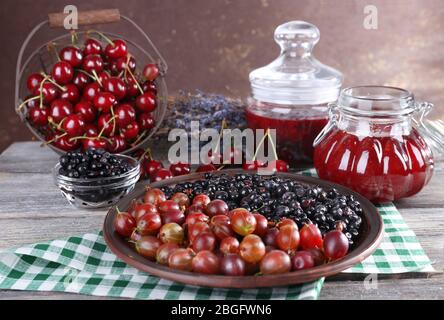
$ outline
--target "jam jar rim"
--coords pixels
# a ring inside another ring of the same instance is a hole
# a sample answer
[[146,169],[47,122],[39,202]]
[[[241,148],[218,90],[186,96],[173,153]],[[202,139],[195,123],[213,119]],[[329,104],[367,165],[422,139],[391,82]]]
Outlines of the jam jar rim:
[[[337,102],[336,103],[329,104],[351,115],[369,117],[393,117],[406,116],[418,111],[419,107],[415,101],[413,93],[411,91],[398,87],[393,86],[371,85],[361,85],[357,86],[351,86],[342,89]],[[400,96],[380,97],[374,96],[374,94],[369,94],[366,96],[353,93],[352,92],[357,89],[365,89],[390,90],[398,92]],[[375,110],[371,107],[370,110],[361,109],[362,105],[367,105],[372,102],[383,103],[394,103],[398,102],[399,104],[398,108],[386,108]],[[357,104],[352,102],[358,102]]]

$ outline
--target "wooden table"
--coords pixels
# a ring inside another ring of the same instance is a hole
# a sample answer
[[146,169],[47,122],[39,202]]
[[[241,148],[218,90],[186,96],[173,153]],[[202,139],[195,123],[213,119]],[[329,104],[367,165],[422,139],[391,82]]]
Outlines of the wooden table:
[[[54,185],[51,171],[58,158],[56,154],[47,148],[41,148],[39,142],[22,142],[13,144],[0,155],[0,249],[99,230],[102,225],[106,210],[94,211],[81,210],[70,206]],[[444,172],[438,170],[427,187],[419,195],[396,203],[407,223],[415,232],[438,273],[434,274],[407,274],[378,277],[378,289],[366,289],[362,277],[355,275],[340,275],[327,280],[321,292],[321,299],[444,299],[444,219]],[[0,291],[0,299],[100,299],[102,298],[64,293],[15,291]],[[162,150],[152,148],[161,152],[154,156],[161,159]]]

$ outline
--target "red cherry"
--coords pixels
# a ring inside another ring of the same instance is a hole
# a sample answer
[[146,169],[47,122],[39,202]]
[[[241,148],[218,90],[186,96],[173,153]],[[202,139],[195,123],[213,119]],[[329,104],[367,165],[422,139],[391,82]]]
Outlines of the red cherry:
[[62,91],[59,98],[66,99],[72,103],[76,103],[79,99],[80,95],[79,96],[79,91],[76,85],[72,84],[68,84],[64,86],[65,90],[66,91]]
[[85,100],[92,101],[93,101],[96,96],[100,91],[101,93],[101,89],[98,83],[94,82],[86,85],[82,96]]
[[134,109],[131,105],[127,104],[121,104],[115,109],[116,121],[117,125],[121,128],[123,128],[127,126],[132,122],[136,120],[136,114]]
[[53,143],[54,146],[64,151],[72,151],[78,149],[80,144],[78,140],[74,139],[71,139],[69,136],[65,135],[55,139]]
[[111,108],[116,104],[116,99],[114,95],[108,92],[101,92],[97,93],[93,101],[94,106],[99,112],[108,113],[109,113]]
[[105,54],[109,57],[113,59],[117,59],[122,57],[126,57],[126,56],[128,52],[127,46],[125,41],[120,39],[117,39],[112,41],[112,43],[108,44],[105,49]]
[[156,95],[151,92],[147,92],[143,94],[138,96],[136,100],[136,105],[139,110],[143,112],[149,112],[153,111],[156,107]]
[[157,65],[155,64],[150,63],[145,66],[143,70],[143,76],[144,76],[146,80],[151,81],[155,80],[158,77],[159,73],[159,69]]
[[98,54],[98,55],[102,54],[102,48],[101,44],[98,40],[91,38],[89,38],[85,41],[83,54],[86,56],[89,55],[93,55]]
[[33,125],[37,127],[41,127],[47,125],[48,123],[48,112],[46,108],[41,108],[38,106],[34,107],[33,107],[28,110],[28,115],[29,119]]
[[82,142],[82,146],[84,150],[91,149],[106,149],[108,148],[108,144],[106,140],[102,138],[98,138],[96,139],[83,139]]
[[27,87],[30,92],[32,92],[37,88],[39,87],[44,77],[41,74],[35,73],[31,74],[30,74],[27,79]]
[[150,159],[147,160],[143,162],[143,167],[145,172],[149,177],[153,177],[156,172],[160,169],[163,168],[163,164],[160,162],[156,160]]
[[103,71],[98,74],[98,78],[101,84],[102,83],[103,85],[103,82],[111,77],[109,73],[107,71]]
[[[43,101],[45,104],[49,104],[58,97],[59,93],[57,87],[53,84],[49,82],[46,82],[41,85],[42,87],[42,91]],[[40,86],[38,86],[34,91],[34,96],[39,96],[40,94]]]
[[110,141],[108,150],[113,153],[119,153],[125,150],[127,146],[124,138],[118,135],[116,135],[109,138]]
[[135,58],[131,56],[128,60],[128,58],[129,57],[125,56],[112,61],[110,64],[109,68],[114,75],[116,75],[123,71],[128,69],[132,72],[134,72],[136,68],[136,62]]
[[243,166],[243,170],[257,170],[257,169],[265,166],[265,165],[262,161],[258,160],[255,160],[251,163],[243,163],[242,168]]
[[126,88],[125,83],[120,79],[115,77],[111,77],[109,78],[104,80],[102,84],[105,91],[112,93],[116,98],[118,100],[120,100],[124,98],[126,94]]
[[144,131],[150,130],[155,127],[155,122],[153,118],[150,113],[142,113],[138,115],[138,117],[137,121],[141,130]]
[[91,102],[87,101],[81,101],[75,105],[75,112],[80,115],[81,115],[83,121],[88,122],[92,122],[96,119],[97,113]]
[[66,118],[63,122],[62,126],[64,131],[71,137],[77,137],[83,135],[85,130],[83,121],[79,115],[74,114],[66,117]]
[[223,161],[223,156],[222,152],[218,152],[213,154],[213,151],[211,150],[209,150],[207,155],[208,157],[206,162],[208,162],[211,164],[221,164]]
[[37,96],[37,99],[28,100],[34,97],[32,95],[28,95],[23,101],[27,101],[25,105],[26,105],[27,108],[35,107],[36,106],[40,106],[40,102]]
[[73,81],[73,83],[80,91],[84,89],[87,84],[90,83],[89,77],[85,74],[80,72],[77,72],[74,76],[72,83]]
[[196,172],[208,172],[215,171],[218,169],[212,164],[202,164],[204,165],[200,165],[196,170]]
[[74,74],[74,70],[72,66],[68,62],[64,61],[60,61],[56,63],[55,63],[52,69],[52,73],[51,74],[54,80],[58,83],[63,85],[69,83],[73,78]]
[[60,53],[59,56],[61,60],[67,62],[74,68],[78,67],[82,64],[83,56],[82,52],[77,48],[72,46],[68,46],[68,47],[63,48]]
[[171,164],[169,169],[174,176],[179,176],[184,175],[190,173],[191,169],[189,164],[187,163],[177,162],[179,163]]
[[120,132],[122,136],[123,136],[125,140],[130,141],[134,140],[138,135],[140,130],[138,125],[137,122],[133,121],[128,125],[126,127],[120,128]]
[[111,114],[107,113],[109,114],[103,114],[99,116],[97,123],[98,129],[103,135],[108,137],[112,135],[114,127],[113,125],[113,121],[111,121],[112,117]]
[[283,160],[277,159],[279,160],[274,160],[269,162],[268,167],[272,168],[273,171],[278,172],[288,172],[289,168],[289,167],[288,163]]
[[153,176],[151,180],[153,182],[157,182],[163,180],[168,179],[173,177],[172,173],[167,169],[163,168],[162,168],[158,170],[157,171]]
[[56,99],[51,103],[50,112],[49,114],[54,121],[54,122],[58,123],[68,116],[72,114],[73,113],[73,109],[72,105],[68,100],[64,99]]
[[83,68],[86,72],[91,73],[95,72],[98,73],[102,71],[104,66],[104,64],[103,60],[100,55],[94,54],[90,55],[87,55],[84,59],[82,65]]
[[126,82],[126,93],[127,97],[134,98],[138,96],[140,92],[138,86],[136,82],[132,77],[128,77],[125,82]]
[[85,127],[85,135],[88,137],[97,137],[99,132],[96,126],[90,123],[86,123],[84,127]]
[[142,85],[142,90],[145,92],[151,92],[155,94],[157,94],[157,87],[155,83],[156,82],[150,81],[145,81]]

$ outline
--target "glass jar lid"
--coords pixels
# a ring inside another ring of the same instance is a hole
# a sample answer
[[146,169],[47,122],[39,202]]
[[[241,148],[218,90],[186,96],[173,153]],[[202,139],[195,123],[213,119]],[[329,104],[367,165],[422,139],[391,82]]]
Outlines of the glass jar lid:
[[325,65],[318,61],[312,54],[313,48],[319,40],[320,36],[319,30],[315,25],[302,21],[291,21],[277,27],[274,34],[274,38],[281,48],[281,52],[278,58],[266,66],[253,70],[249,76],[253,96],[256,100],[279,104],[299,105],[310,104],[323,104],[329,102],[335,101],[338,97],[343,78],[342,73],[335,69]]

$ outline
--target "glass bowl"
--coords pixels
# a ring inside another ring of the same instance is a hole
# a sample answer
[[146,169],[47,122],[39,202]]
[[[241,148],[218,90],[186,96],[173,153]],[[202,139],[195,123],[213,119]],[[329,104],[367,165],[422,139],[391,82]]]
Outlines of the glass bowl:
[[131,157],[119,154],[115,154],[116,157],[123,159],[129,163],[133,168],[128,171],[118,176],[94,178],[90,179],[86,178],[72,178],[59,174],[60,162],[53,168],[53,175],[55,183],[59,188],[64,197],[73,205],[80,208],[92,209],[110,207],[116,203],[127,194],[133,190],[141,174],[141,169],[139,161]]

